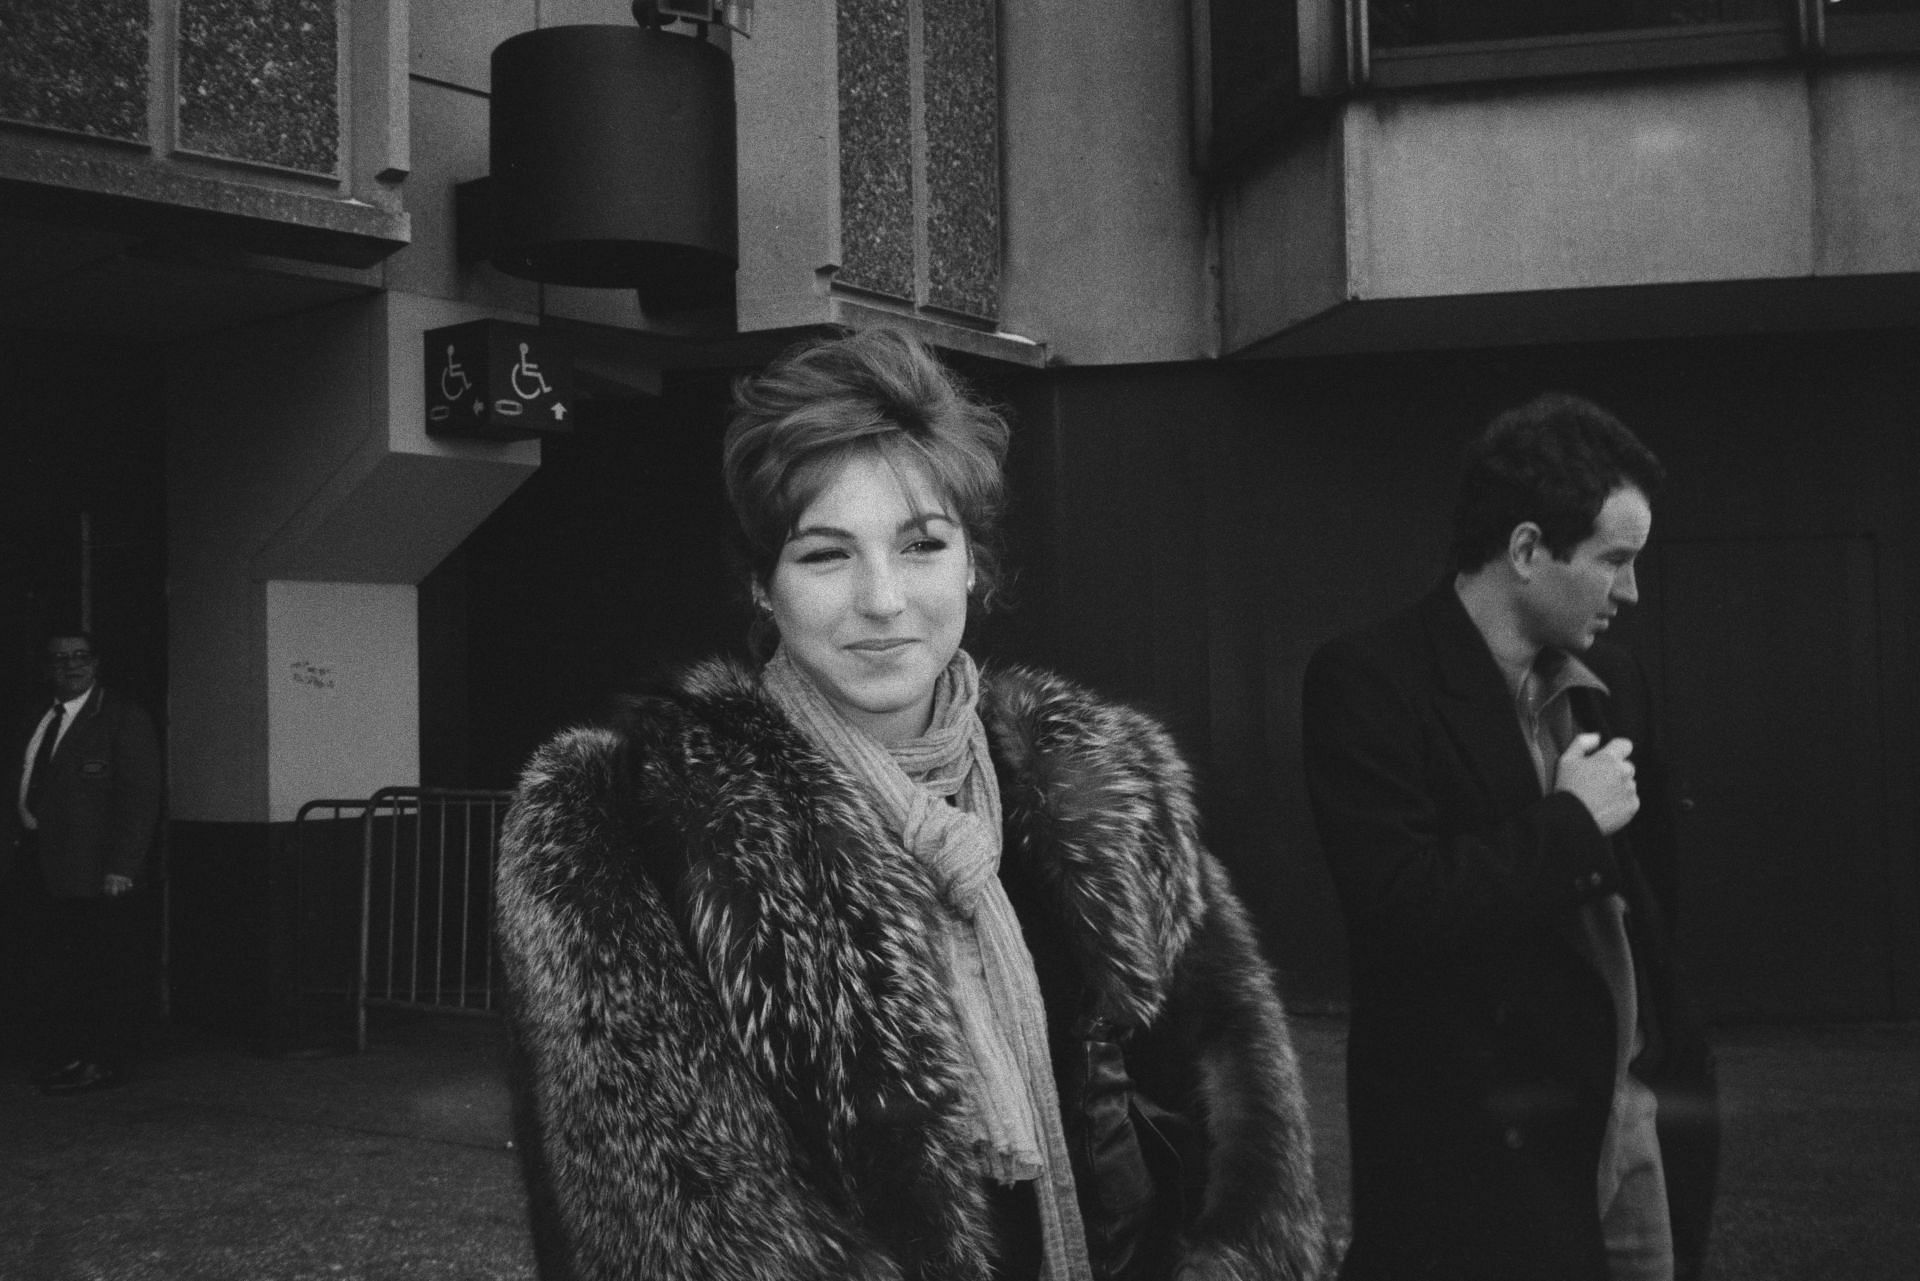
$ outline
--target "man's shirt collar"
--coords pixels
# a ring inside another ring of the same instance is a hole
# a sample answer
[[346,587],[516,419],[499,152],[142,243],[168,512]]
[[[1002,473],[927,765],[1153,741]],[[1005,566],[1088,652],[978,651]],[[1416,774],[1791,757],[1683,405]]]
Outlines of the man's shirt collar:
[[1592,689],[1603,695],[1611,695],[1608,686],[1578,657],[1564,650],[1547,649],[1535,660],[1534,669],[1539,678],[1539,706],[1545,706],[1575,687]]

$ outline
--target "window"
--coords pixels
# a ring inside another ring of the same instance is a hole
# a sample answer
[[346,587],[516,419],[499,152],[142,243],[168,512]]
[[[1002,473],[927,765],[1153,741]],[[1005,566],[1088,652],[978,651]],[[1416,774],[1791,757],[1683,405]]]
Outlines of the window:
[[268,19],[254,0],[101,0],[65,6],[0,0],[0,151],[5,153],[11,212],[30,219],[199,237],[214,229],[253,249],[354,266],[368,266],[406,242],[408,225],[399,187],[407,167],[406,8],[397,0],[277,0]]
[[1799,0],[1561,0],[1547,5],[1530,0],[1366,0],[1367,82],[1381,88],[1644,68],[1777,59],[1793,56],[1800,43]]
[[1546,5],[1533,0],[1373,0],[1368,5],[1370,35],[1375,52],[1420,45],[1574,35],[1754,22],[1777,24],[1784,16],[1781,0],[1564,0]]
[[1361,89],[1386,89],[1735,63],[1810,61],[1860,54],[1920,51],[1920,0],[1192,0],[1197,164],[1216,173],[1250,155],[1323,100]]

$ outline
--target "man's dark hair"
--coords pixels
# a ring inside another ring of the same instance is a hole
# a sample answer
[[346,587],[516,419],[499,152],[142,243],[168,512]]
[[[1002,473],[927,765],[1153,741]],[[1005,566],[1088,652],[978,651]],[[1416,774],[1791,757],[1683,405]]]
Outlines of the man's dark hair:
[[1543,544],[1555,559],[1565,560],[1576,546],[1592,534],[1599,513],[1609,495],[1630,484],[1651,499],[1666,475],[1656,457],[1615,417],[1586,399],[1566,393],[1547,393],[1497,416],[1465,450],[1461,485],[1453,522],[1452,561],[1455,571],[1473,572],[1504,552],[1514,527],[1529,521],[1541,527]]

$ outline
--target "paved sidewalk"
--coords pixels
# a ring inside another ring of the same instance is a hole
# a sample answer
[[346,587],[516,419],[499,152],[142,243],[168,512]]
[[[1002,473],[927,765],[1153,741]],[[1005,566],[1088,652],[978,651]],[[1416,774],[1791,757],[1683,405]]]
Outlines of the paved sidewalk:
[[1734,1029],[1717,1036],[1726,1127],[1712,1261],[1719,1281],[1909,1281],[1920,1276],[1920,1022],[1835,1027]]
[[[45,1099],[24,1082],[24,1065],[0,1063],[0,1281],[398,1281],[531,1281],[515,1155],[510,1151],[497,1025],[479,1019],[395,1017],[377,1023],[367,1054],[269,1060],[211,1036],[176,1031],[171,1051],[119,1089],[73,1098]],[[1920,1023],[1845,1027],[1731,1029],[1719,1035],[1728,1131],[1714,1258],[1718,1281],[1911,1281],[1920,1255]],[[1308,1016],[1296,1022],[1317,1133],[1323,1193],[1343,1226],[1346,1182],[1341,1087],[1344,1021]]]
[[46,1099],[24,1081],[25,1066],[8,1062],[0,1086],[0,1281],[307,1281],[313,1279],[516,1281],[533,1276],[515,1156],[508,1146],[507,1106],[497,1025],[479,1018],[383,1019],[366,1054],[280,1059],[262,1057],[231,1041],[175,1030],[170,1051],[117,1089],[69,1098]]
[[[1724,1131],[1720,1186],[1709,1259],[1710,1281],[1911,1281],[1920,1275],[1920,1022],[1889,1024],[1726,1028],[1714,1034],[1721,1082]],[[1347,1229],[1343,1083],[1345,1021],[1337,1018],[1303,1018],[1295,1021],[1314,1117],[1321,1190],[1342,1234]]]

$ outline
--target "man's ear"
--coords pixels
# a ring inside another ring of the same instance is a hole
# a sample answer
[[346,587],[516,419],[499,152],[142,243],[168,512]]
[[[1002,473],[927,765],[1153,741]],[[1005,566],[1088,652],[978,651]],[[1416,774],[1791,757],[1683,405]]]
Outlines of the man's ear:
[[1534,572],[1538,557],[1548,554],[1543,542],[1543,532],[1537,524],[1529,521],[1516,525],[1510,534],[1507,550],[1508,561],[1515,574],[1523,580],[1530,580]]

